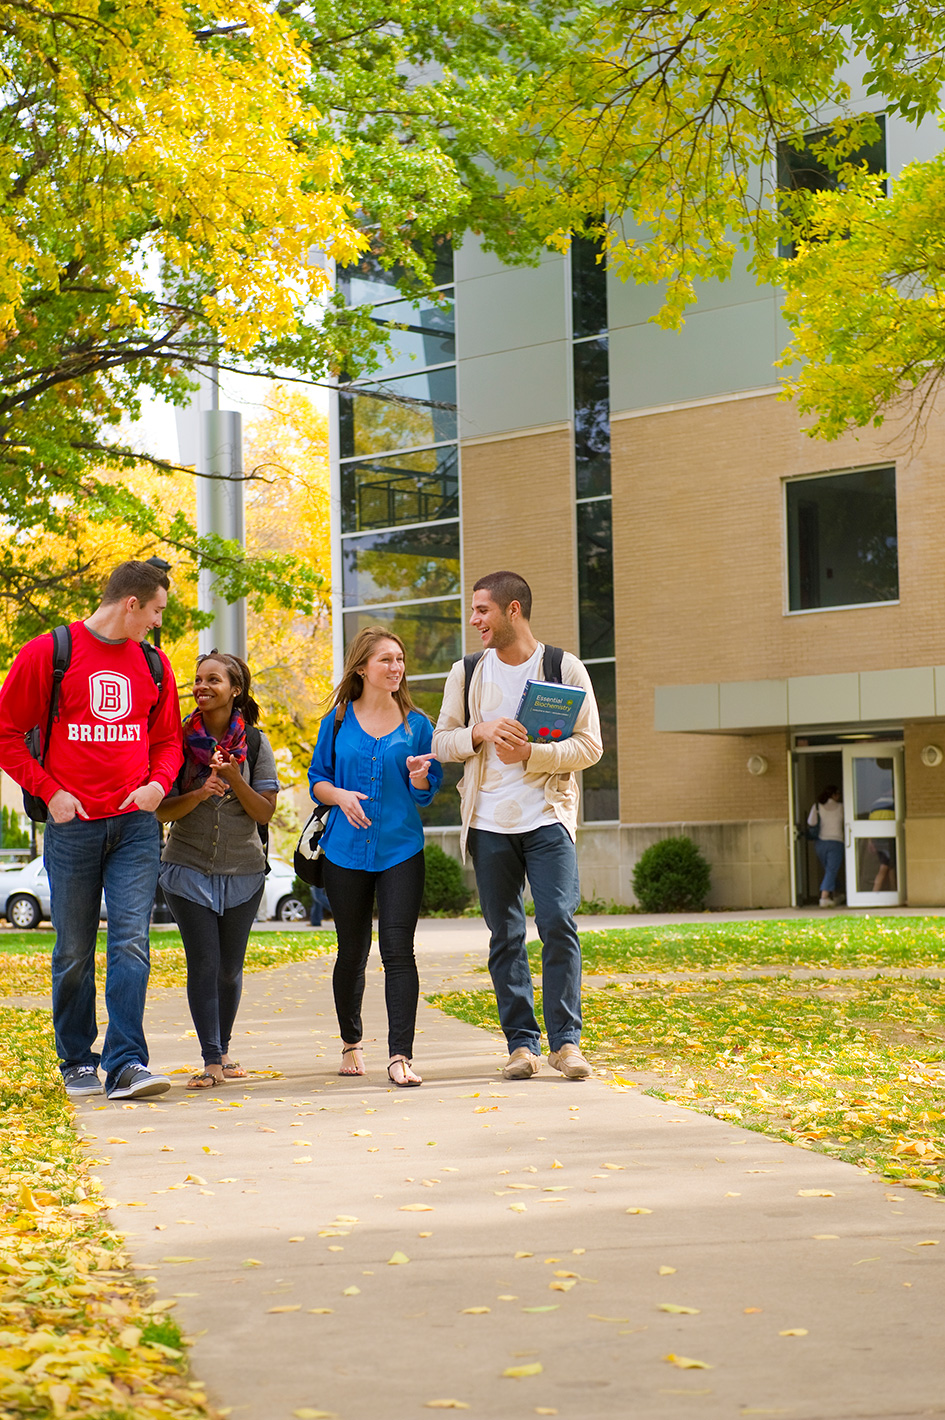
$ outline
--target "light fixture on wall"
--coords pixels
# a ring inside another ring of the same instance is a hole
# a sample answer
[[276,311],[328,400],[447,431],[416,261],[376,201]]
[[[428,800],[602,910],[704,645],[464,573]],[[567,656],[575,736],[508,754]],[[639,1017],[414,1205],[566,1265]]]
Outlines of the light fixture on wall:
[[748,772],[754,776],[759,776],[763,775],[768,771],[769,763],[765,756],[758,754],[754,754],[749,757],[747,764]]
[[937,767],[941,765],[945,756],[942,749],[937,745],[929,744],[922,748],[920,755],[921,761],[926,767]]

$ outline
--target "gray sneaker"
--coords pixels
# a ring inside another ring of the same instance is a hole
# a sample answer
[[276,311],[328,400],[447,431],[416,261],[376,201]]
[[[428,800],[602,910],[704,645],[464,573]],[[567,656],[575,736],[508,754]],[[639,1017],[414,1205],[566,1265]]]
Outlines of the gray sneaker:
[[73,1099],[80,1099],[102,1093],[103,1087],[95,1065],[82,1064],[66,1068],[62,1073],[63,1081],[67,1095]]
[[556,1052],[549,1053],[548,1061],[551,1066],[562,1073],[568,1080],[582,1080],[588,1078],[592,1072],[592,1068],[583,1056],[578,1045],[573,1043],[566,1043]]
[[134,1061],[124,1068],[113,1085],[106,1090],[109,1099],[141,1098],[164,1093],[170,1088],[170,1080],[165,1076],[153,1074],[144,1066]]

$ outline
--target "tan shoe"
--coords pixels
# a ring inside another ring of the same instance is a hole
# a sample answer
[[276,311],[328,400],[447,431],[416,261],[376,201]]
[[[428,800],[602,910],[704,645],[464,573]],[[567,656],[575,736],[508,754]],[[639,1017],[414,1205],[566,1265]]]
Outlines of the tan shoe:
[[511,1080],[521,1080],[530,1078],[539,1072],[541,1062],[539,1057],[531,1053],[527,1047],[520,1047],[512,1052],[507,1063],[502,1070],[503,1078]]
[[576,1080],[582,1080],[588,1078],[592,1072],[592,1068],[583,1056],[578,1045],[573,1043],[566,1043],[556,1052],[549,1053],[548,1061],[551,1066],[562,1073],[567,1079]]

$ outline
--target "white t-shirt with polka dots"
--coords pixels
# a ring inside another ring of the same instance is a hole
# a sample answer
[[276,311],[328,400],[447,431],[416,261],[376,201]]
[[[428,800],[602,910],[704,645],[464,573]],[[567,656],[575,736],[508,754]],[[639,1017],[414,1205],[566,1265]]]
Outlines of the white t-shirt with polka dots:
[[[543,777],[534,781],[526,781],[524,763],[504,764],[499,760],[493,742],[486,742],[483,749],[485,760],[482,779],[471,822],[471,827],[495,833],[523,834],[556,821],[554,813],[545,798]],[[486,651],[481,662],[480,715],[481,719],[514,718],[528,679],[542,679],[542,649],[540,645],[528,663],[508,666],[492,649]]]

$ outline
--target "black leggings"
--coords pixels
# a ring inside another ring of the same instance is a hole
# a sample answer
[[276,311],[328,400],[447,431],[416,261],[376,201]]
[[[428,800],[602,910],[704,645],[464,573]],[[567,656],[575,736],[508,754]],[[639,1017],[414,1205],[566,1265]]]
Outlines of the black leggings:
[[324,860],[324,882],[337,931],[338,951],[333,974],[334,999],[342,1041],[351,1045],[362,1041],[361,1008],[365,982],[365,969],[371,945],[374,900],[376,893],[379,925],[379,943],[385,978],[389,1054],[412,1057],[419,990],[419,980],[414,954],[414,938],[424,886],[425,861],[422,850],[413,857],[378,873],[349,869]]
[[228,909],[220,916],[210,908],[168,892],[165,898],[181,931],[187,964],[187,993],[189,1006],[205,1064],[220,1064],[228,1049],[242,990],[243,965],[248,938],[263,892],[263,886],[247,902]]

